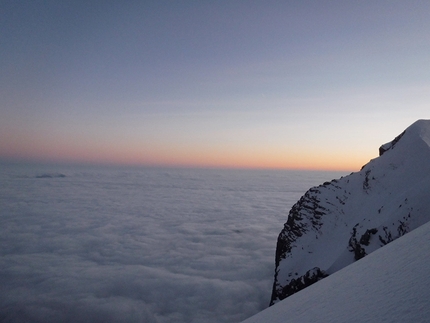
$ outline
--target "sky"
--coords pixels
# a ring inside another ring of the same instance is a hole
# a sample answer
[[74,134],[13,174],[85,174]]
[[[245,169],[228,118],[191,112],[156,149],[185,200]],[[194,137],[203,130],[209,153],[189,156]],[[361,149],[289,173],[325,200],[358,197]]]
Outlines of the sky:
[[356,170],[376,156],[380,145],[391,140],[417,119],[429,119],[430,85],[430,3],[426,1],[125,1],[2,1],[0,8],[0,159],[58,162],[197,167],[274,168]]

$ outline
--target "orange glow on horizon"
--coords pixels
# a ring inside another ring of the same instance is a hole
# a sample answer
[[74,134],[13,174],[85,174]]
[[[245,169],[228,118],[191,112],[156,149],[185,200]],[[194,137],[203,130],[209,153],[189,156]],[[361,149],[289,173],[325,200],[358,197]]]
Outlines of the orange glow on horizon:
[[202,168],[269,169],[316,170],[343,171],[357,171],[373,157],[363,158],[363,154],[356,152],[343,153],[317,150],[293,149],[244,149],[240,151],[223,147],[214,148],[166,147],[150,147],[138,149],[132,146],[113,147],[90,146],[71,144],[73,145],[45,145],[37,147],[27,145],[20,149],[16,147],[0,151],[0,155],[8,159],[18,159],[31,161],[48,162],[100,164],[142,166]]
[[348,145],[341,147],[327,147],[310,143],[306,145],[292,144],[280,147],[274,144],[272,146],[246,142],[240,146],[229,142],[217,143],[203,143],[191,145],[179,142],[175,144],[154,141],[150,142],[143,142],[136,140],[111,140],[101,137],[96,140],[85,137],[66,137],[53,136],[41,138],[28,135],[9,137],[7,142],[0,143],[0,158],[46,162],[102,164],[140,166],[179,167],[216,168],[277,169],[350,171],[357,171],[372,158],[377,156],[371,151],[362,151],[356,146]]

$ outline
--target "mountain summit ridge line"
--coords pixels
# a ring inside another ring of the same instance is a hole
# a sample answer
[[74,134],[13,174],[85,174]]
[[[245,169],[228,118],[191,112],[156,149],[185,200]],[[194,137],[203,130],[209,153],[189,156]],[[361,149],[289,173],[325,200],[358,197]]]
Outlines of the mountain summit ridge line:
[[429,221],[430,220],[430,120],[418,120],[390,142],[382,145],[379,149],[380,156],[370,161],[359,171],[308,190],[290,210],[287,221],[278,237],[275,260],[275,273],[270,306],[347,266]]

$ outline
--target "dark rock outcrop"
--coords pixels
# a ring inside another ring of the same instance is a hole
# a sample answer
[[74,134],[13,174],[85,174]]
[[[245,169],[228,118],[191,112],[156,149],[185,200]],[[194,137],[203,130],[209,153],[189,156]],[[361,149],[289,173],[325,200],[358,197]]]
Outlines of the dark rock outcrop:
[[279,292],[280,298],[284,299],[285,298],[307,287],[328,276],[324,271],[317,267],[307,271],[303,276],[301,276],[296,278],[292,278],[287,285],[283,286]]

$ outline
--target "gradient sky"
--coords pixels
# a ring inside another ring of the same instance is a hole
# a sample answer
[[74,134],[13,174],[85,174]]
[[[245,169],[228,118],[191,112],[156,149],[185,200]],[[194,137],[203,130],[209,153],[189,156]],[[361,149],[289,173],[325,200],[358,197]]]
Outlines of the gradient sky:
[[430,1],[75,1],[32,1],[0,0],[0,159],[181,166],[226,167],[260,167],[355,170],[376,156],[380,145],[391,140],[417,119],[429,119],[430,110]]

